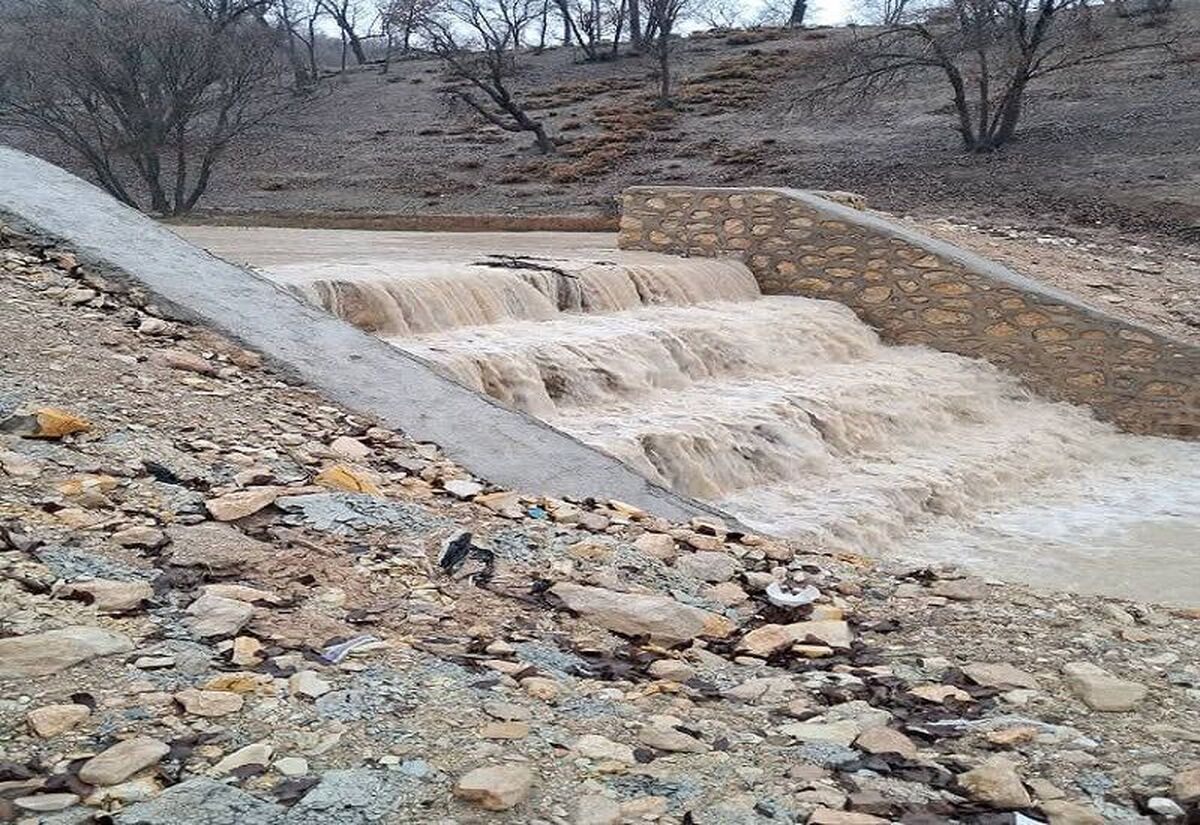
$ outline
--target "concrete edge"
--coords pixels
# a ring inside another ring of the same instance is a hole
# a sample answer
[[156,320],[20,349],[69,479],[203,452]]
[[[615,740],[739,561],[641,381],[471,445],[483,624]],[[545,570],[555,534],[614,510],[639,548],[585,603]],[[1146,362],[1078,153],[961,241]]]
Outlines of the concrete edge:
[[144,215],[120,203],[96,187],[51,164],[8,147],[0,146],[0,220],[21,234],[71,250],[83,264],[114,280],[143,287],[173,317],[207,326],[262,354],[272,367],[322,393],[332,401],[379,420],[414,439],[438,444],[450,459],[495,484],[530,494],[618,499],[675,521],[700,514],[717,515],[736,525],[732,516],[655,484],[611,456],[522,412],[514,411],[439,374],[431,365],[314,307],[277,284],[193,246]]
[[333,211],[312,211],[284,212],[273,210],[210,209],[195,211],[185,216],[164,221],[173,225],[202,225],[391,231],[448,232],[617,232],[618,217],[598,214],[544,215],[468,214],[412,214],[389,212],[352,213]]
[[1194,348],[1192,344],[1135,322],[1115,317],[1083,302],[1077,296],[1035,280],[978,254],[898,224],[877,214],[856,209],[827,199],[808,191],[782,187],[747,187],[641,185],[626,188],[625,192],[667,192],[683,190],[700,192],[749,193],[773,193],[799,201],[826,217],[858,225],[882,235],[922,248],[935,255],[959,264],[979,275],[1032,294],[1047,301],[1064,305],[1084,316],[1105,323],[1118,323],[1144,334],[1186,348]]

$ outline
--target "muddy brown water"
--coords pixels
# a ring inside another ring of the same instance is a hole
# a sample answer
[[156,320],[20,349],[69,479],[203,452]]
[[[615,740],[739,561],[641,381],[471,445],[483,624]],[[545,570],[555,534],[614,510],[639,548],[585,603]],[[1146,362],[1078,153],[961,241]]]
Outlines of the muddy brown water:
[[995,578],[1166,603],[1200,605],[1200,444],[1125,435],[1093,419],[1085,409],[1032,398],[1015,380],[984,363],[919,347],[886,346],[844,306],[832,302],[760,294],[751,272],[736,261],[688,259],[616,250],[614,236],[595,233],[420,233],[264,228],[177,227],[179,234],[223,257],[253,266],[336,314],[435,364],[462,383],[534,415],[627,462],[653,480],[719,506],[757,529],[865,554],[923,562],[950,562]]

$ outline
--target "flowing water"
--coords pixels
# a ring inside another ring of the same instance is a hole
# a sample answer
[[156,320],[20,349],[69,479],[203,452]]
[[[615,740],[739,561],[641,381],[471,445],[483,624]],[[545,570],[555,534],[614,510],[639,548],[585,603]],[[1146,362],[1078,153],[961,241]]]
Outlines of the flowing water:
[[604,240],[575,235],[450,235],[298,230],[193,228],[183,234],[221,254],[257,265],[327,309],[440,366],[461,382],[614,454],[652,479],[718,506],[760,531],[813,539],[828,547],[915,560],[953,562],[996,577],[1171,603],[1200,604],[1200,444],[1118,434],[1080,408],[1031,398],[1014,380],[986,364],[918,347],[886,346],[845,307],[832,302],[760,294],[751,273],[740,263],[618,252]]

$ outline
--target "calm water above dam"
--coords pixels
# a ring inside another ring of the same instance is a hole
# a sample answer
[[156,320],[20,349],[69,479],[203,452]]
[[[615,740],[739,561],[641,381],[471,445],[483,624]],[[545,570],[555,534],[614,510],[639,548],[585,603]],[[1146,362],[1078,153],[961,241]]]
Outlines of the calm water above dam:
[[986,364],[918,347],[889,347],[840,304],[795,297],[762,296],[747,268],[733,261],[698,260],[616,251],[611,235],[426,233],[184,227],[178,233],[228,259],[250,264],[340,316],[440,366],[468,386],[539,417],[618,457],[657,481],[725,509],[758,530],[812,539],[828,547],[902,559],[954,562],[988,576],[1169,603],[1200,604],[1200,444],[1118,434],[1082,409],[1032,398],[1013,380]]

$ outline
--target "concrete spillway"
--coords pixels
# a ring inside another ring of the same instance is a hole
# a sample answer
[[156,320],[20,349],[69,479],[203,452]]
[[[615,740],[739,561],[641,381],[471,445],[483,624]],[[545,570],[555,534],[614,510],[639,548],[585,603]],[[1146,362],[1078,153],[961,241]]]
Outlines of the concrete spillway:
[[760,294],[752,273],[733,260],[689,260],[616,250],[606,236],[370,233],[342,231],[192,227],[180,234],[226,257],[254,265],[321,307],[431,362],[466,386],[534,415],[619,458],[656,482],[719,506],[756,528],[868,554],[957,563],[1000,577],[1167,602],[1200,603],[1200,444],[1119,434],[1080,408],[1034,399],[1011,378],[983,363],[923,348],[886,346],[845,307],[831,302]]

